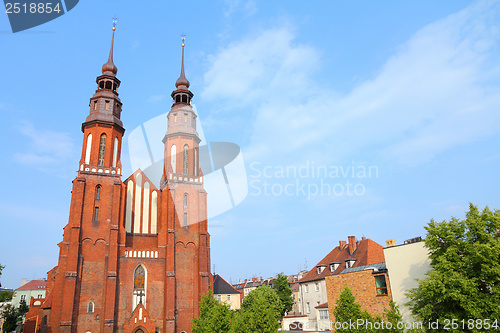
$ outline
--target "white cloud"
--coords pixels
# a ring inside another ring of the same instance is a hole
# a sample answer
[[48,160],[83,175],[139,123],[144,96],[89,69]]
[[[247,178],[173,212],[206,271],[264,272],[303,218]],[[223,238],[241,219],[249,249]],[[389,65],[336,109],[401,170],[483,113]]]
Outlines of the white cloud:
[[266,30],[257,35],[231,44],[209,59],[211,66],[205,75],[206,87],[201,96],[208,99],[223,97],[229,102],[224,107],[229,110],[242,109],[254,115],[254,131],[250,145],[245,150],[245,158],[249,160],[286,161],[313,159],[325,161],[342,158],[364,149],[375,152],[384,159],[410,165],[417,165],[454,146],[474,141],[496,133],[500,127],[500,88],[498,84],[500,62],[494,53],[499,43],[499,3],[481,2],[462,11],[424,27],[413,36],[389,59],[374,78],[360,84],[347,94],[341,96],[335,91],[323,87],[315,80],[321,54],[310,45],[296,45],[292,28],[285,27]]
[[17,162],[24,165],[35,167],[42,169],[46,167],[55,165],[66,161],[71,158],[74,151],[74,146],[71,138],[69,134],[64,132],[57,132],[49,130],[42,130],[36,129],[32,123],[24,121],[19,125],[17,127],[18,131],[29,139],[29,144],[24,152],[18,152],[14,154],[13,159]]
[[257,6],[254,0],[248,0],[244,1],[240,0],[225,0],[225,3],[227,7],[225,11],[224,10],[224,15],[226,18],[231,16],[237,12],[242,11],[245,15],[249,16],[254,15],[257,11]]

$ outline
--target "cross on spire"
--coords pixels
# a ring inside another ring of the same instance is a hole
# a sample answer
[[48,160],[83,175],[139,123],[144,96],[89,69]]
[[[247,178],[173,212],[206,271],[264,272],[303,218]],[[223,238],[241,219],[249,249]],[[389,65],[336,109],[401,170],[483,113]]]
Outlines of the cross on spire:
[[112,18],[113,20],[113,32],[116,28],[116,24],[118,19],[116,16],[116,15]]
[[183,32],[181,35],[182,43],[182,47],[186,46],[185,45],[185,41],[186,37],[185,39],[186,36]]

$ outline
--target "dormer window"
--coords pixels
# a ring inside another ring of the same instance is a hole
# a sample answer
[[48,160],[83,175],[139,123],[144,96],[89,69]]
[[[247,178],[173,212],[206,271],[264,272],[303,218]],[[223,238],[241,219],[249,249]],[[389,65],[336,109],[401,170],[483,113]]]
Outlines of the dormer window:
[[346,268],[350,268],[353,267],[354,264],[357,259],[349,259],[345,260],[346,264]]
[[330,271],[332,272],[337,271],[335,270],[339,267],[340,263],[341,262],[333,262],[335,263],[331,263],[330,266]]
[[321,274],[324,270],[326,267],[326,265],[318,265],[317,268],[317,274]]

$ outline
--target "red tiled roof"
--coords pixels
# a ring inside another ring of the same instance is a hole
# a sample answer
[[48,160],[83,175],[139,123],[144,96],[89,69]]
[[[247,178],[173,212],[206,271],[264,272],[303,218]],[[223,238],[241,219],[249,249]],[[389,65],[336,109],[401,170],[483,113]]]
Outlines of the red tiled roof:
[[[328,254],[312,269],[299,280],[299,283],[323,279],[327,276],[336,275],[343,271],[346,267],[345,260],[350,259],[356,259],[352,267],[357,267],[359,266],[385,262],[383,251],[383,247],[370,239],[363,239],[358,242],[356,250],[351,254],[349,254],[349,247],[347,243],[342,249],[338,245]],[[340,264],[334,272],[330,272],[330,263],[339,262]],[[317,266],[324,265],[327,267],[320,274],[317,273]]]
[[317,308],[328,308],[328,302],[324,302],[326,303],[323,303],[315,307],[315,308],[319,309]]
[[46,288],[46,284],[47,284],[46,280],[31,280],[22,286],[16,289],[17,290],[38,290],[42,289],[45,290]]

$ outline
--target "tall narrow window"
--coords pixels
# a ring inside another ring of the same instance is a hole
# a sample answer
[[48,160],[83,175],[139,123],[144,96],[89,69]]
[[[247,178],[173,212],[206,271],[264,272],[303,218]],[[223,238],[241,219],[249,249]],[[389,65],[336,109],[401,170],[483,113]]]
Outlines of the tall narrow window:
[[92,143],[92,134],[89,134],[87,139],[87,143],[85,157],[85,164],[90,164],[91,147]]
[[105,110],[108,110],[109,108],[109,101],[105,101]]
[[194,168],[193,173],[196,177],[197,175],[197,148],[195,148],[193,149],[194,157]]
[[93,302],[89,302],[87,309],[87,313],[94,313],[94,304]]
[[187,213],[184,213],[184,222],[183,226],[187,226]]
[[187,208],[188,199],[188,195],[186,192],[184,195],[184,208]]
[[377,275],[379,276],[375,276],[375,281],[376,285],[377,295],[387,295],[387,287],[385,277],[384,275]]
[[113,159],[112,166],[115,167],[117,166],[117,162],[118,148],[118,139],[116,136],[114,140],[113,155]]
[[172,172],[175,173],[176,173],[176,145],[172,145],[171,150],[171,160]]
[[184,153],[183,168],[183,172],[186,176],[188,173],[188,152],[189,150],[188,145],[184,145]]
[[138,304],[142,304],[145,305],[146,303],[145,284],[146,286],[146,273],[144,267],[140,264],[135,270],[134,274],[134,278],[133,299],[133,310]]
[[95,200],[100,200],[101,186],[97,186],[96,189]]
[[94,214],[94,221],[98,221],[99,213],[99,207],[95,207]]
[[99,156],[98,161],[98,165],[100,166],[104,165],[105,148],[106,144],[106,134],[102,134],[100,139]]
[[94,110],[97,110],[97,101],[95,100],[93,104],[94,104]]

